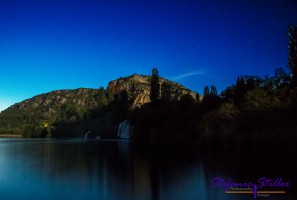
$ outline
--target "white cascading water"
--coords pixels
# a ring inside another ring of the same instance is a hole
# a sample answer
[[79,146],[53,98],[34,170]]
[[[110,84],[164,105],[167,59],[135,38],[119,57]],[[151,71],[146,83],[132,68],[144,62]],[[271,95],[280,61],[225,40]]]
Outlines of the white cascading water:
[[119,124],[119,126],[117,132],[117,136],[120,138],[126,139],[130,139],[131,137],[131,126],[127,120],[124,121]]
[[88,139],[88,135],[90,134],[89,130],[86,134],[85,132],[84,139]]

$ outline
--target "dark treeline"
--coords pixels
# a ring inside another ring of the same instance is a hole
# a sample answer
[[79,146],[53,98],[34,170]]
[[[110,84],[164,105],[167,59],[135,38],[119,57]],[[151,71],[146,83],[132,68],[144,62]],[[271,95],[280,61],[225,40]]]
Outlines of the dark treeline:
[[295,122],[297,111],[297,89],[292,84],[292,80],[289,74],[284,69],[280,68],[275,70],[275,74],[270,77],[242,76],[237,79],[234,85],[227,87],[219,96],[215,86],[205,87],[202,101],[198,98],[194,99],[191,95],[184,95],[177,99],[170,95],[170,85],[160,85],[158,76],[158,70],[154,68],[152,74],[151,93],[155,93],[151,102],[140,107],[132,108],[133,98],[131,92],[123,91],[115,95],[111,98],[106,90],[101,89],[99,101],[102,102],[98,108],[86,112],[82,115],[73,108],[65,108],[61,113],[63,117],[52,125],[51,133],[53,137],[78,137],[90,129],[94,138],[98,135],[103,138],[115,138],[118,124],[124,120],[128,119],[133,126],[133,140],[141,144],[146,144],[167,146],[176,144],[201,146],[206,145],[213,145],[219,143],[228,145],[232,144],[243,145],[241,144],[260,143],[266,141],[296,140],[297,126]]
[[[131,108],[132,101],[129,97],[127,92],[123,91],[115,95],[111,95],[109,91],[100,88],[98,98],[99,103],[97,108],[86,111],[82,113],[74,113],[70,111],[66,111],[65,115],[69,114],[68,118],[63,118],[55,121],[49,131],[52,137],[58,138],[59,137],[84,137],[85,132],[90,132],[90,138],[94,138],[98,136],[102,138],[116,138],[116,133],[117,125],[121,122],[126,119]],[[74,120],[70,120],[69,117],[78,116],[83,115]]]
[[[220,147],[225,144],[229,147],[233,145],[248,147],[277,142],[282,147],[287,146],[291,143],[296,143],[297,137],[297,124],[296,124],[297,112],[297,25],[289,26],[288,65],[289,72],[282,68],[277,68],[272,76],[259,77],[257,76],[239,76],[234,84],[228,87],[219,95],[218,94],[215,86],[205,86],[202,101],[195,101],[190,95],[186,95],[178,100],[167,99],[165,95],[161,95],[158,99],[154,98],[151,103],[145,105],[139,109],[134,110],[131,115],[131,121],[134,125],[135,139],[144,143],[163,144],[183,144],[187,145],[192,144],[209,145],[213,146],[219,144]],[[157,70],[153,69],[152,76],[158,76]],[[152,82],[152,86],[158,84]],[[154,93],[154,88],[152,87],[152,93]],[[156,78],[151,80],[159,80]]]
[[297,126],[295,122],[297,114],[297,90],[292,87],[290,76],[282,69],[275,69],[275,76],[262,78],[260,77],[250,76],[238,77],[236,83],[227,88],[218,96],[215,86],[205,87],[203,101],[195,101],[190,95],[183,95],[180,100],[170,100],[161,98],[132,111],[129,119],[134,125],[135,139],[146,143],[175,144],[173,143],[188,144],[204,144],[216,142],[220,143],[225,142],[250,142],[285,139],[293,140],[297,140]]

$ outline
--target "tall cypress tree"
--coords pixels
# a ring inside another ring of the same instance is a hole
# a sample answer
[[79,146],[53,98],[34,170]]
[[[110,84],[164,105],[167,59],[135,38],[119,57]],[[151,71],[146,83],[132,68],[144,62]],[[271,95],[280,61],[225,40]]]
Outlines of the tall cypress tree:
[[209,88],[210,87],[206,86],[205,85],[203,94],[204,98],[208,96],[209,96],[210,92],[209,93]]
[[171,99],[171,85],[169,83],[165,82],[163,82],[161,89],[161,99],[166,101],[170,101]]
[[295,87],[297,86],[297,25],[290,25],[288,31],[289,40],[288,47],[288,65],[287,65],[292,75],[292,86]]
[[240,106],[239,105],[244,96],[246,92],[246,87],[243,77],[238,77],[237,81],[236,82],[235,89],[234,102],[236,106]]
[[150,96],[151,102],[153,102],[157,100],[159,98],[160,94],[160,88],[159,77],[159,73],[157,68],[153,68],[152,70],[151,85],[151,91]]
[[216,96],[218,95],[216,87],[213,85],[211,87],[210,94]]

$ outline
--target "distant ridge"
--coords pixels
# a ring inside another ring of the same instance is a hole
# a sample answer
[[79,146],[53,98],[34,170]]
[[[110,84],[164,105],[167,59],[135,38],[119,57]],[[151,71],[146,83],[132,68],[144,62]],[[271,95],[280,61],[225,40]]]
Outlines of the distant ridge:
[[[39,123],[43,121],[55,121],[61,117],[61,109],[67,105],[71,105],[76,107],[76,109],[83,111],[94,109],[100,106],[98,101],[99,89],[83,88],[79,88],[77,89],[71,89],[55,90],[51,92],[40,94],[13,105],[0,113],[0,127],[10,128],[8,127],[20,128],[24,124],[35,122]],[[151,76],[132,74],[134,75],[119,78],[109,82],[106,91],[109,91],[113,95],[125,90],[128,94],[130,99],[133,99],[133,103],[132,107],[140,106],[150,101],[150,82]],[[196,93],[177,83],[164,78],[160,77],[160,82],[161,86],[166,81],[171,87],[171,97],[178,99],[183,95],[187,94],[191,95],[195,100],[196,96]]]

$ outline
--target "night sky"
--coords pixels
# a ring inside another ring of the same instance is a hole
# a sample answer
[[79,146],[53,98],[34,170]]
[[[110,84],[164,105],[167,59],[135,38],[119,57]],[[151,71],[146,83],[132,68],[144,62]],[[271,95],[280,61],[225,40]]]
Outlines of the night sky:
[[38,94],[58,89],[72,89],[82,87],[93,88],[106,87],[110,80],[138,73],[149,75],[153,67],[157,67],[161,76],[176,81],[193,90],[202,93],[205,85],[215,85],[219,91],[235,82],[238,75],[272,75],[275,68],[287,66],[287,36],[286,31],[289,24],[297,24],[297,0],[240,0],[226,1],[172,0],[126,1],[48,0],[0,0],[0,111],[15,103]]

